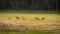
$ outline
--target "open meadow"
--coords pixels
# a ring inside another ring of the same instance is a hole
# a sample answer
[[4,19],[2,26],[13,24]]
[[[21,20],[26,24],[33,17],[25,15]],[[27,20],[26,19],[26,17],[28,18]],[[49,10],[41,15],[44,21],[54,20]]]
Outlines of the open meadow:
[[23,13],[25,14],[21,13],[0,13],[0,33],[3,34],[60,34],[60,15],[58,14],[29,14]]

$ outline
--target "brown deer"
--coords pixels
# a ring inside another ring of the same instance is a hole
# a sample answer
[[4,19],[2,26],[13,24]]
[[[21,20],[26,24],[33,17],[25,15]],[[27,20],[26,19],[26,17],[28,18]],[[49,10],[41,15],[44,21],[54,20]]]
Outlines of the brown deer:
[[41,20],[37,17],[35,17],[36,20]]
[[11,19],[9,16],[9,21]]
[[16,16],[16,19],[20,19],[20,17]]
[[20,17],[24,20],[26,19],[24,17]]
[[44,16],[40,19],[44,20],[45,18],[45,16]]

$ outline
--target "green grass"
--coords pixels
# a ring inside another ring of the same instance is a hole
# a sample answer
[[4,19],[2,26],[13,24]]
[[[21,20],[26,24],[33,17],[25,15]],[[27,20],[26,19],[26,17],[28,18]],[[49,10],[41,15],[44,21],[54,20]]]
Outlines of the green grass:
[[30,31],[26,31],[25,34],[50,34],[50,33],[45,31],[41,31],[29,30]]
[[16,31],[8,31],[10,32],[7,31],[3,32],[5,31],[0,31],[0,34],[52,34],[52,32],[41,31],[37,31],[32,29],[24,32],[18,31],[14,32]]

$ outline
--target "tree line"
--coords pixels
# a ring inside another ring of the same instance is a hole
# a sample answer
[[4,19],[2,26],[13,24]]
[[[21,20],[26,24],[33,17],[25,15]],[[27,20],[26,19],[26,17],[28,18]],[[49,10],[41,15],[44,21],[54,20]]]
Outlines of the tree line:
[[58,8],[57,3],[56,1],[58,0],[0,0],[0,9],[6,9],[19,10],[56,10]]

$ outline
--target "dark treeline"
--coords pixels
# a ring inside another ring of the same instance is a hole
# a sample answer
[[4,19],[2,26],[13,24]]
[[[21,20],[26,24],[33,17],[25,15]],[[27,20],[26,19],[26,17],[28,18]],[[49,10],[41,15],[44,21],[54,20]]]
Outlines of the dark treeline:
[[0,0],[0,10],[4,9],[5,11],[5,9],[16,10],[54,10],[58,9],[59,5],[58,7],[57,3],[58,5],[57,0]]
[[14,0],[0,0],[0,9],[15,9],[16,5],[16,1]]

